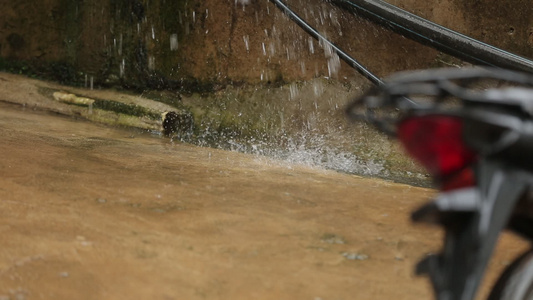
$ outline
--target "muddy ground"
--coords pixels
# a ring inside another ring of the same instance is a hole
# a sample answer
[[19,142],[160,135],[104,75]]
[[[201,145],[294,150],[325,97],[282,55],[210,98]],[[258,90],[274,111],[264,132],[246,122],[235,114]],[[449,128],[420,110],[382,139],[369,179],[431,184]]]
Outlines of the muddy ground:
[[[432,190],[290,164],[261,157],[174,143],[167,139],[133,130],[118,129],[17,105],[1,104],[0,113],[0,299],[334,299],[432,299],[428,280],[413,276],[413,265],[424,255],[438,250],[441,236],[437,228],[414,226],[409,221],[409,212],[435,194]],[[507,235],[500,244],[491,266],[483,294],[501,269],[526,247],[525,243]],[[16,97],[32,97],[19,88]]]

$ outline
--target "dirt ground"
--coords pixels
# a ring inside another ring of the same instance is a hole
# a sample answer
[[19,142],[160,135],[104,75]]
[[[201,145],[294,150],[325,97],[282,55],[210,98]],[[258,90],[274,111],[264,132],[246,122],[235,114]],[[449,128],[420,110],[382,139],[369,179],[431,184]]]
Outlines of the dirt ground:
[[[441,236],[438,229],[412,225],[408,220],[409,212],[435,194],[432,190],[275,161],[261,157],[173,143],[166,139],[131,130],[112,128],[16,105],[1,104],[0,113],[0,299],[333,299],[432,299],[428,280],[413,276],[414,264],[427,253],[438,251]],[[491,266],[487,282],[493,281],[499,271],[527,246],[523,242],[507,235],[500,244]],[[29,96],[19,89],[20,97]]]

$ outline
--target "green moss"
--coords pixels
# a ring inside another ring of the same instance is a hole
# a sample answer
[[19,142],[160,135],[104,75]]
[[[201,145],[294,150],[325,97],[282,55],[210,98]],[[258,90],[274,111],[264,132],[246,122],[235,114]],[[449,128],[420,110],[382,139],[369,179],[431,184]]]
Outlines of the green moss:
[[181,95],[179,93],[169,90],[150,90],[142,92],[143,97],[163,103],[164,103],[176,108],[181,109],[185,108],[183,104],[181,99]]
[[[104,99],[100,99],[92,97],[86,97],[95,100],[93,104],[93,108],[108,111],[127,116],[138,117],[147,117],[153,120],[158,120],[162,117],[159,113],[152,110],[148,108],[133,104],[128,104],[116,101]],[[48,88],[39,87],[38,91],[40,94],[49,98],[53,98],[53,93],[59,91],[54,89]],[[77,95],[81,97],[85,97],[87,96],[81,95]],[[72,103],[68,103],[71,105],[77,105]]]
[[93,106],[95,108],[110,111],[127,115],[131,116],[142,117],[148,117],[154,120],[160,119],[160,114],[152,111],[144,107],[132,104],[127,104],[115,101],[107,100],[95,99]]
[[30,75],[34,75],[34,72],[32,66],[27,63],[23,61],[13,60],[8,59],[0,56],[0,71],[8,72],[10,73],[17,74]]
[[65,61],[59,61],[43,63],[38,63],[29,61],[10,59],[0,57],[0,71],[23,75],[33,78],[45,79],[72,86],[80,86],[84,81],[85,74],[76,71],[75,67],[71,64]]
[[215,90],[216,83],[212,81],[206,81],[195,78],[190,77],[186,77],[181,80],[181,84],[180,91],[187,95],[191,95],[195,93],[198,93],[203,95],[214,92]]

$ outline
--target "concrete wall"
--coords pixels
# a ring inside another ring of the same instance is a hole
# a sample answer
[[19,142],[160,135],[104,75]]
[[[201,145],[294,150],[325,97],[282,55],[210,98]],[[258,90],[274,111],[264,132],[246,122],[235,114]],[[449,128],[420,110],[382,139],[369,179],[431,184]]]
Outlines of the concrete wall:
[[[252,0],[245,6],[234,0],[181,0],[177,1],[119,0],[74,1],[70,0],[20,0],[0,2],[0,56],[5,61],[26,61],[37,66],[52,68],[54,72],[63,70],[76,81],[83,81],[86,74],[93,77],[96,83],[121,84],[134,87],[196,84],[198,89],[240,82],[256,83],[288,82],[329,75],[340,79],[356,77],[353,70],[342,63],[337,73],[336,63],[316,41],[312,41],[305,33],[281,14],[272,4],[265,0]],[[415,69],[454,63],[453,59],[375,26],[357,17],[343,12],[319,0],[290,0],[290,4],[313,24],[378,75],[384,76],[398,70]],[[421,1],[417,0],[390,0],[391,3],[435,22],[523,56],[533,57],[533,8],[527,0],[492,1],[448,0]]]

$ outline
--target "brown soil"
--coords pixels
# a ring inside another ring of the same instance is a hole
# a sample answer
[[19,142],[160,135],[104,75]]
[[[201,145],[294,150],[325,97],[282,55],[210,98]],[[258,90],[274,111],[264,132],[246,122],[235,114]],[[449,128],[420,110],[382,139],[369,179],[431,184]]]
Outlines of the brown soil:
[[[408,220],[409,212],[435,194],[432,190],[293,165],[260,157],[172,143],[167,140],[133,131],[114,129],[16,106],[3,104],[0,110],[0,299],[325,299],[432,299],[428,280],[413,276],[413,265],[427,253],[438,251],[441,236],[437,229],[412,225]],[[506,235],[490,267],[488,282],[527,245],[521,241]],[[23,89],[10,96],[29,97]]]

